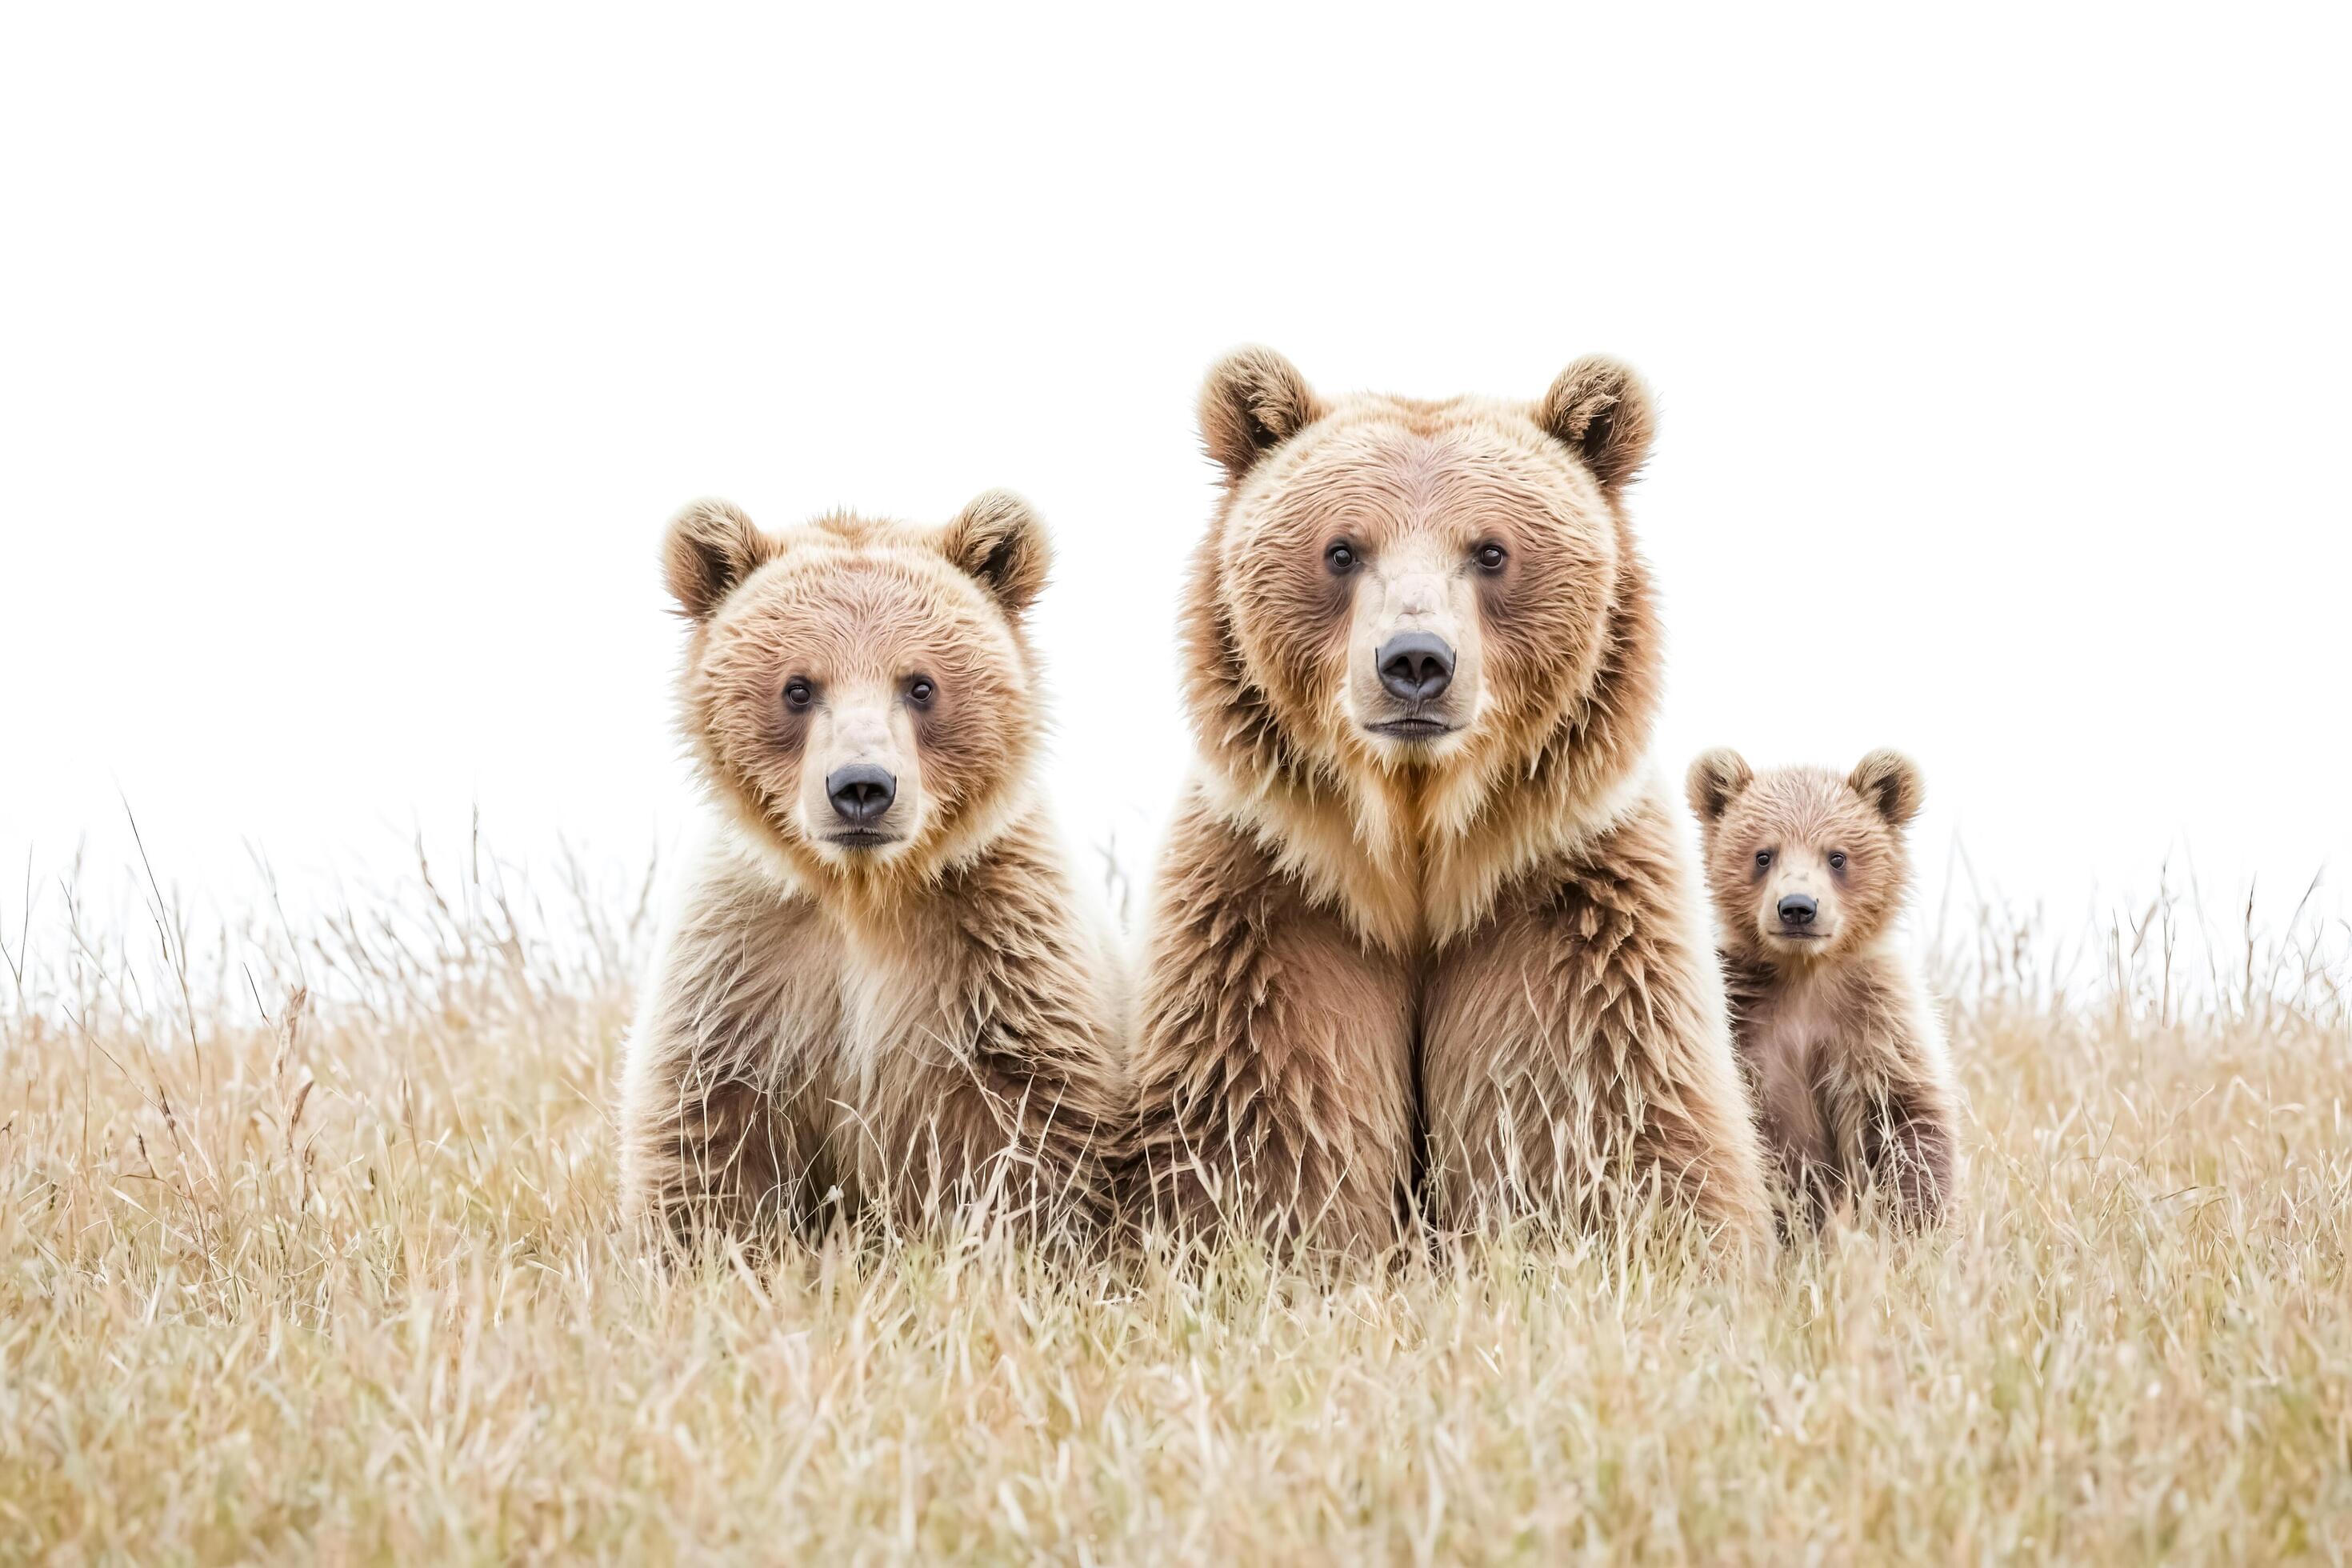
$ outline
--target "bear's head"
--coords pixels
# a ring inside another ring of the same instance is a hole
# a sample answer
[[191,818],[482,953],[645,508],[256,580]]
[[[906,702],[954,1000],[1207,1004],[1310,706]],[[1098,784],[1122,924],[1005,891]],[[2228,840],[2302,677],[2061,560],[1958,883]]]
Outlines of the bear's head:
[[1874,751],[1843,778],[1824,768],[1793,767],[1756,773],[1736,752],[1721,748],[1697,757],[1689,772],[1686,793],[1703,828],[1706,877],[1727,950],[1739,957],[1784,964],[1812,963],[1865,948],[1883,934],[1908,891],[1909,873],[1905,831],[1924,803],[1924,785],[1916,765],[1894,750]]
[[[1655,699],[1657,641],[1646,576],[1620,502],[1651,447],[1654,421],[1648,391],[1630,368],[1602,358],[1577,361],[1534,403],[1466,397],[1431,402],[1381,395],[1319,396],[1285,358],[1248,348],[1213,367],[1199,399],[1203,441],[1224,472],[1225,496],[1197,563],[1187,614],[1192,706],[1205,752],[1229,796],[1279,839],[1293,848],[1317,837],[1312,816],[1344,816],[1352,854],[1390,865],[1413,857],[1435,926],[1458,925],[1504,874],[1561,837],[1591,826],[1645,752]],[[1334,863],[1320,881],[1344,884],[1351,874]]]
[[671,521],[663,551],[668,589],[694,628],[679,680],[681,721],[706,784],[762,847],[807,883],[873,888],[922,879],[987,845],[1018,810],[1042,722],[1024,616],[1045,582],[1050,552],[1043,523],[1021,499],[1001,491],[983,495],[941,529],[833,514],[779,535],[763,532],[725,501],[696,502]]

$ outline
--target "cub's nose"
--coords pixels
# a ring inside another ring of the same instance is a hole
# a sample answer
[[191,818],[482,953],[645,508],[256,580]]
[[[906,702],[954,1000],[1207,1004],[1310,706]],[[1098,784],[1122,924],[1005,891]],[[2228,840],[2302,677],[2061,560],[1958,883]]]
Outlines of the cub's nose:
[[1781,899],[1777,906],[1780,921],[1786,926],[1809,926],[1815,921],[1818,911],[1817,901],[1811,896],[1793,894]]
[[1444,640],[1430,633],[1410,632],[1393,637],[1379,648],[1376,658],[1382,687],[1400,699],[1419,703],[1441,695],[1450,684],[1455,668],[1455,653]]
[[872,763],[856,763],[835,770],[826,779],[826,788],[834,810],[844,822],[855,826],[867,826],[880,818],[890,807],[895,798],[895,778],[887,770]]

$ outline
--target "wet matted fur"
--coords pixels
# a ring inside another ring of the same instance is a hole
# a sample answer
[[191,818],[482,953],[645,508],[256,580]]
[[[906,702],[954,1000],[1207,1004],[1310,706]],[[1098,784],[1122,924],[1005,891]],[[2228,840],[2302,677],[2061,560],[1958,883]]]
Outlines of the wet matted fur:
[[[1911,887],[1905,831],[1925,799],[1918,768],[1894,751],[1874,752],[1845,777],[1823,768],[1793,766],[1757,774],[1737,752],[1719,748],[1694,761],[1687,793],[1703,828],[1707,879],[1718,923],[1737,1046],[1763,1135],[1780,1169],[1792,1216],[1817,1225],[1873,1188],[1900,1224],[1927,1225],[1944,1215],[1956,1192],[1958,1100],[1941,1028],[1913,966],[1892,941],[1890,928]],[[1783,920],[1783,902],[1802,903],[1802,924]]]
[[[1034,1228],[1085,1230],[1108,1212],[1112,1151],[1129,1103],[1123,1066],[1126,1000],[1115,948],[1067,862],[1032,777],[1042,714],[1025,616],[1047,573],[1044,527],[1019,499],[992,491],[940,530],[836,515],[772,536],[721,501],[692,505],[672,522],[664,555],[670,589],[693,627],[677,685],[681,724],[716,811],[673,910],[629,1041],[621,1112],[625,1200],[681,1237],[711,1231],[758,1238],[782,1221],[805,1230],[871,1211],[903,1227],[977,1205]],[[897,782],[887,811],[862,830],[835,814],[826,781],[848,763],[878,765]]]
[[[1448,1228],[1507,1217],[1585,1226],[1650,1203],[1745,1233],[1765,1215],[1762,1164],[1731,1057],[1719,974],[1703,929],[1699,889],[1646,758],[1659,689],[1660,638],[1649,584],[1622,501],[1652,439],[1649,395],[1631,371],[1605,359],[1578,361],[1536,402],[1318,396],[1281,356],[1254,348],[1215,366],[1200,399],[1202,434],[1228,482],[1192,569],[1180,634],[1201,766],[1181,804],[1155,881],[1134,1057],[1139,1107],[1134,1183],[1163,1223],[1198,1232],[1229,1223],[1355,1250],[1387,1246],[1416,1203]],[[1441,696],[1399,707],[1372,664],[1402,630],[1443,637],[1452,679]]]

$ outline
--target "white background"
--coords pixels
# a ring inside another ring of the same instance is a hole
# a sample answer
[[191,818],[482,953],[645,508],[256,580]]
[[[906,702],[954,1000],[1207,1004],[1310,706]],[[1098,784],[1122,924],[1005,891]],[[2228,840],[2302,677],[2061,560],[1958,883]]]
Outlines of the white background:
[[2352,866],[2347,366],[2347,63],[2344,8],[2064,9],[1419,10],[1408,22],[1255,6],[1088,9],[1019,21],[872,6],[606,22],[575,9],[12,7],[0,28],[0,852],[50,878],[75,849],[119,867],[126,796],[166,878],[232,889],[256,845],[295,878],[391,866],[413,825],[441,839],[478,803],[495,838],[535,857],[560,833],[616,863],[638,857],[693,808],[667,710],[677,643],[655,567],[660,525],[684,500],[719,492],[778,527],[836,504],[936,521],[989,485],[1024,490],[1056,526],[1061,565],[1042,613],[1061,727],[1052,782],[1076,837],[1146,842],[1186,766],[1170,633],[1180,568],[1213,503],[1190,413],[1201,371],[1235,342],[1273,343],[1326,388],[1537,395],[1571,356],[1606,349],[1640,365],[1661,394],[1662,434],[1635,514],[1667,595],[1673,672],[1660,751],[1670,777],[1703,745],[1838,763],[1892,742],[1925,763],[1931,900],[1959,834],[1981,879],[2067,912],[2196,867],[2209,890]]

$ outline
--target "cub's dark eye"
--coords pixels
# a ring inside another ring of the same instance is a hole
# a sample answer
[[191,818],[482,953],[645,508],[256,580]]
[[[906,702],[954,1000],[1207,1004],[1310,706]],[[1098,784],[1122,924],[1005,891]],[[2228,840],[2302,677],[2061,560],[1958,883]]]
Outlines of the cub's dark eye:
[[1329,569],[1335,575],[1344,575],[1353,571],[1359,563],[1359,558],[1353,547],[1345,542],[1336,542],[1326,550],[1326,561]]
[[1755,864],[1759,868],[1769,868],[1773,858],[1773,852],[1769,850],[1761,850],[1755,855]]
[[919,676],[911,680],[907,689],[907,695],[909,701],[918,706],[927,706],[933,699],[936,693],[935,684],[928,678]]
[[1507,553],[1501,544],[1490,542],[1480,546],[1474,553],[1474,559],[1480,569],[1490,573],[1499,571],[1507,558]]
[[1829,864],[1832,869],[1843,870],[1847,863],[1847,858],[1843,852],[1833,852],[1828,858]]
[[786,683],[783,692],[784,700],[789,709],[804,711],[811,704],[814,698],[813,687],[805,679],[794,678]]

